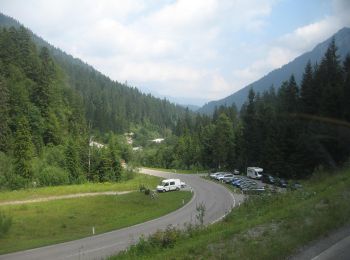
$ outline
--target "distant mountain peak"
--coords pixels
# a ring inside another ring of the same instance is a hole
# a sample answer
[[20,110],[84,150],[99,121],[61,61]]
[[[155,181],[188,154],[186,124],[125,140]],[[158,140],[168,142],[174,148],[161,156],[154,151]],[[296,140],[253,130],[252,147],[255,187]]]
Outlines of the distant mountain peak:
[[258,80],[248,85],[227,97],[216,101],[212,101],[206,104],[197,111],[201,113],[208,114],[214,113],[215,107],[226,106],[231,106],[234,102],[239,109],[247,99],[249,90],[252,88],[256,92],[262,93],[267,90],[272,86],[277,90],[283,81],[288,80],[293,73],[298,84],[300,83],[306,64],[309,60],[314,64],[320,61],[328,47],[328,46],[333,37],[338,48],[338,54],[342,60],[343,60],[348,53],[350,53],[350,28],[345,27],[341,29],[331,37],[315,46],[312,51],[304,53],[288,63],[279,68],[272,71]]

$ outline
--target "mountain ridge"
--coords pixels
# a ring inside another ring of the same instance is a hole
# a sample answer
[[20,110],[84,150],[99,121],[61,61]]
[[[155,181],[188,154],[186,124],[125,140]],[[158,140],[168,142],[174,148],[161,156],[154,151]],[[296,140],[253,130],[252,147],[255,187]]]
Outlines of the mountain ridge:
[[18,28],[22,27],[29,32],[32,39],[38,47],[46,47],[56,62],[65,74],[68,85],[78,93],[83,100],[85,111],[85,116],[91,127],[99,130],[103,132],[110,131],[121,133],[130,130],[130,127],[140,124],[149,123],[162,129],[168,128],[175,129],[176,121],[185,114],[186,109],[165,99],[158,98],[150,94],[145,94],[135,87],[130,86],[111,79],[90,65],[78,58],[76,58],[62,50],[52,45],[26,27],[16,20],[4,14],[0,13],[0,27],[10,28],[11,27]]
[[306,52],[279,68],[271,71],[259,79],[249,84],[241,89],[226,97],[218,100],[209,102],[200,108],[198,112],[205,114],[209,114],[213,113],[216,107],[225,106],[230,106],[234,103],[239,109],[247,99],[249,91],[251,88],[255,91],[261,93],[267,90],[273,85],[276,90],[280,87],[282,82],[288,80],[293,73],[298,84],[300,83],[304,69],[309,59],[312,64],[318,63],[324,54],[331,40],[334,38],[338,49],[338,54],[343,61],[345,57],[350,51],[350,28],[346,27],[341,29],[331,37],[315,46],[310,52]]

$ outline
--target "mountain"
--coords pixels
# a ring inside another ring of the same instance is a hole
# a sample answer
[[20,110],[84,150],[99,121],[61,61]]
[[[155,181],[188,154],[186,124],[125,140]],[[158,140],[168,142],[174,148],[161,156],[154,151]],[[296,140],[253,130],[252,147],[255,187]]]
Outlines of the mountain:
[[343,60],[348,53],[350,53],[350,28],[344,28],[340,30],[330,38],[319,44],[311,51],[307,52],[296,58],[294,60],[278,69],[276,69],[260,79],[248,85],[240,90],[229,96],[220,100],[209,102],[199,109],[198,112],[208,114],[214,113],[215,107],[224,106],[230,106],[234,103],[239,109],[246,100],[250,89],[254,89],[255,92],[262,92],[269,89],[272,85],[276,88],[280,87],[282,82],[289,79],[289,78],[293,73],[298,84],[300,83],[304,69],[309,59],[312,64],[319,63],[328,47],[333,37],[338,48],[338,54],[342,60]]
[[[185,115],[186,109],[179,105],[174,104],[165,99],[159,99],[149,94],[145,94],[139,91],[136,87],[132,87],[112,80],[95,69],[91,66],[76,58],[53,46],[29,30],[27,30],[38,48],[45,47],[48,49],[55,62],[60,68],[65,76],[66,84],[72,88],[82,99],[86,120],[92,128],[104,132],[111,131],[121,133],[129,130],[132,126],[149,124],[158,129],[174,129],[179,118]],[[0,13],[0,27],[10,28],[11,27],[19,28],[22,26],[19,22],[12,18]]]

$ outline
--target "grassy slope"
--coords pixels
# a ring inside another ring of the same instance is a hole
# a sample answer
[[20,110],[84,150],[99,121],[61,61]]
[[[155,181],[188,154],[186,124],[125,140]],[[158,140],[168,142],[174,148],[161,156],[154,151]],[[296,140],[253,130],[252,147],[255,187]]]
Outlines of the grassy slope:
[[70,194],[89,192],[112,191],[119,191],[138,190],[140,184],[144,184],[146,186],[154,189],[159,182],[159,177],[150,176],[142,174],[135,174],[134,178],[130,180],[114,183],[88,183],[76,185],[57,186],[51,187],[36,188],[26,189],[15,191],[6,191],[0,192],[0,202],[10,201],[15,200],[25,200],[38,198],[50,196],[54,196]]
[[9,232],[2,238],[0,238],[0,254],[8,252],[21,250],[85,237],[91,235],[93,225],[97,234],[143,222],[158,217],[174,210],[182,206],[182,200],[189,201],[192,196],[190,192],[172,192],[160,194],[157,199],[152,199],[139,192],[135,192],[129,194],[117,196],[103,196],[74,199],[68,199],[23,205],[9,206],[2,206],[0,208],[4,213],[13,217],[13,223]]
[[241,207],[233,210],[224,221],[199,231],[183,234],[177,239],[173,248],[164,249],[150,245],[137,246],[117,258],[132,259],[136,258],[157,259],[228,259],[282,259],[296,252],[296,250],[310,241],[320,238],[332,230],[350,222],[350,170],[345,170],[338,173],[322,174],[304,183],[304,190],[288,192],[284,194],[268,195],[254,198],[241,205]]

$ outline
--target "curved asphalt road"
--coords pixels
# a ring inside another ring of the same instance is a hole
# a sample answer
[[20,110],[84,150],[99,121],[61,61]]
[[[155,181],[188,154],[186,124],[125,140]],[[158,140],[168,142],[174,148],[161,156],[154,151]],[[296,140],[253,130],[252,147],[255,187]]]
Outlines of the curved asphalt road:
[[81,239],[59,244],[28,250],[4,255],[0,255],[0,259],[16,259],[14,260],[27,259],[102,259],[125,249],[132,244],[136,243],[141,235],[147,236],[159,229],[163,229],[170,225],[176,226],[180,228],[186,223],[195,223],[196,219],[196,206],[200,203],[204,203],[206,208],[204,220],[204,224],[209,224],[219,220],[233,208],[236,204],[241,202],[242,196],[235,196],[223,186],[203,179],[198,176],[194,175],[175,174],[143,169],[143,173],[169,178],[179,178],[192,188],[194,193],[192,200],[183,207],[171,213],[156,219],[140,224],[110,232]]

